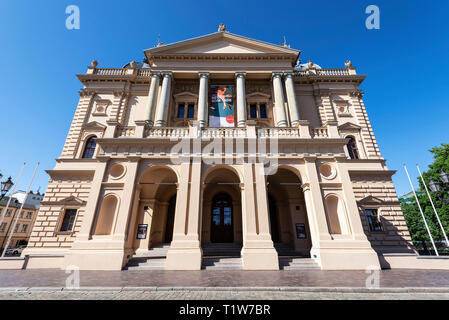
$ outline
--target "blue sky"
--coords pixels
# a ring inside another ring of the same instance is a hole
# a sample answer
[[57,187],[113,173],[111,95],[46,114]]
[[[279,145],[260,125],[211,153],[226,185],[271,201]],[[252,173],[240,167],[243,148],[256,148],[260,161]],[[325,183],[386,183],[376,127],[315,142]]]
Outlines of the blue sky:
[[[0,172],[15,179],[23,162],[28,163],[19,187],[25,190],[37,160],[42,163],[32,188],[45,190],[48,178],[44,170],[52,169],[62,149],[79,97],[77,93],[82,87],[75,74],[84,73],[91,60],[97,59],[100,67],[121,67],[131,60],[142,61],[143,49],[154,47],[159,33],[162,41],[168,43],[215,32],[219,23],[225,23],[230,32],[256,39],[278,44],[286,37],[291,46],[302,51],[301,60],[306,63],[309,59],[325,68],[342,68],[347,59],[351,59],[359,74],[369,75],[361,87],[365,94],[365,102],[380,148],[389,168],[398,171],[393,179],[399,195],[411,190],[401,164],[406,161],[413,176],[417,175],[414,164],[419,163],[424,171],[433,159],[428,149],[448,141],[449,110],[448,106],[449,42],[448,1],[268,1],[91,1],[41,1],[3,0],[0,4],[0,56],[2,75],[0,85],[2,95],[0,125],[2,135],[0,158]],[[366,30],[365,25],[365,8],[372,3],[380,8],[380,30]],[[81,30],[67,30],[65,26],[66,15],[65,10],[68,5],[76,5],[80,8]]]

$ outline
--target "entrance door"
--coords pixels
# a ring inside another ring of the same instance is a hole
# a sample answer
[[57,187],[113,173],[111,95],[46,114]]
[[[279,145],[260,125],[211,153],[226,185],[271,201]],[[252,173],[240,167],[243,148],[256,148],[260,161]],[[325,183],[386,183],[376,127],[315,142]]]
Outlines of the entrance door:
[[169,201],[168,209],[167,212],[167,216],[165,232],[165,243],[171,243],[173,235],[174,221],[176,205],[176,193]]
[[211,237],[211,242],[218,243],[224,243],[233,242],[233,223],[232,219],[233,215],[232,202],[232,198],[228,194],[224,193],[220,193],[213,198],[212,208]]
[[272,237],[272,241],[275,243],[279,243],[281,239],[280,240],[279,231],[279,225],[277,208],[276,203],[274,199],[270,194],[268,197],[269,203],[270,223],[270,232]]

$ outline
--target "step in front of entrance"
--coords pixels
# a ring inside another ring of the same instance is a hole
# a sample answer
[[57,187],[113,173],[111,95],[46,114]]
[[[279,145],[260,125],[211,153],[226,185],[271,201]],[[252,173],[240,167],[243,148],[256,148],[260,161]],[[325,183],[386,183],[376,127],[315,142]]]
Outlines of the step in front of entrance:
[[209,244],[204,244],[202,247],[203,256],[223,256],[240,257],[240,252],[241,254],[242,247],[240,244],[232,243],[207,243]]
[[209,270],[241,270],[242,268],[242,259],[239,257],[203,257],[202,264],[202,269]]
[[310,258],[293,256],[294,257],[280,257],[279,260],[279,266],[280,270],[321,270],[321,269],[318,263],[314,260]]

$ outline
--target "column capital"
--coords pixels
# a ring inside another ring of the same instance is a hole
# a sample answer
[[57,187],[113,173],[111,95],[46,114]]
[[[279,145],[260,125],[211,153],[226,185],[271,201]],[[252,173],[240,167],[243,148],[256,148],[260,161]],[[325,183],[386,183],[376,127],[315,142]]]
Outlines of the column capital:
[[157,71],[150,71],[150,76],[153,78],[159,78],[161,76],[161,72]]
[[284,78],[293,78],[294,74],[293,72],[285,72],[282,74],[286,77]]
[[246,78],[246,72],[235,72],[235,78],[237,78],[241,77]]
[[210,74],[209,72],[198,72],[198,75],[200,79],[203,78],[204,78],[208,79]]
[[283,74],[283,72],[272,72],[272,77],[271,75],[272,80],[274,78],[282,78]]
[[173,76],[173,72],[171,71],[162,71],[161,74],[165,79],[167,77],[172,78]]

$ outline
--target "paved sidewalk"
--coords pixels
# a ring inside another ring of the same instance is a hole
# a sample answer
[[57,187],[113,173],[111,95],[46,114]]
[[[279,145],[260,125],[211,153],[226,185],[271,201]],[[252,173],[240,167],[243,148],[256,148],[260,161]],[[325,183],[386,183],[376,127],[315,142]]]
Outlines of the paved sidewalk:
[[206,288],[144,288],[90,288],[74,289],[52,288],[14,288],[0,289],[0,300],[228,300],[352,300],[449,300],[449,289],[445,288],[423,289],[380,289],[348,288]]
[[[231,287],[353,287],[364,288],[369,274],[364,271],[324,271],[320,270],[300,271],[243,271],[239,270],[225,271],[201,270],[203,271],[80,271],[80,287],[87,287]],[[449,288],[449,271],[439,270],[427,270],[397,269],[395,270],[383,270],[379,272],[379,280],[380,288],[431,287],[444,287]],[[66,280],[71,275],[63,270],[40,269],[42,270],[0,270],[0,288],[11,287],[66,287]]]

